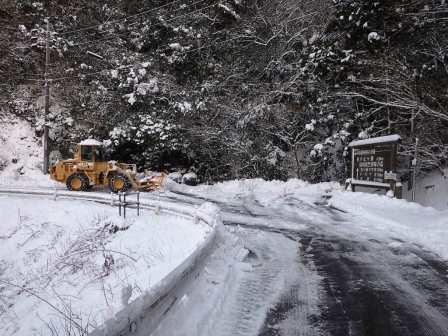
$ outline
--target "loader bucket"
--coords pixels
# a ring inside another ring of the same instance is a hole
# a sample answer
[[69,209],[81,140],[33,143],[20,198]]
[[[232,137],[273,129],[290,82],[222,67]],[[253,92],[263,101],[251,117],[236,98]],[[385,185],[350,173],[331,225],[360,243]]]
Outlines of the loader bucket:
[[152,191],[156,190],[160,188],[164,185],[166,178],[167,174],[163,173],[153,172],[144,172],[146,173],[138,177],[136,182],[137,186],[137,188],[142,190],[145,191]]

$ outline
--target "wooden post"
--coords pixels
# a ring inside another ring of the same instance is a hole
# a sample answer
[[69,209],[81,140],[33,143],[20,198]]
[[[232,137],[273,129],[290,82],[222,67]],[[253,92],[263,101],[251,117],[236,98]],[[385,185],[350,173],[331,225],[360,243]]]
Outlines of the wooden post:
[[395,198],[400,199],[402,199],[402,186],[399,187],[395,186]]

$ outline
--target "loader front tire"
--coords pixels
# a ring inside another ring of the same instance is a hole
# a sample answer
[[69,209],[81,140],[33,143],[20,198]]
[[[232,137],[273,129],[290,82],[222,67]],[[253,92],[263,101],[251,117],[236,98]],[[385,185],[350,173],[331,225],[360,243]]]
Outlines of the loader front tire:
[[109,188],[112,192],[116,193],[121,192],[125,192],[131,188],[132,186],[131,182],[130,182],[128,177],[123,174],[119,173],[112,175],[109,179]]
[[84,191],[88,190],[89,186],[89,181],[88,177],[84,174],[80,173],[74,173],[67,178],[66,183],[67,189],[73,191]]

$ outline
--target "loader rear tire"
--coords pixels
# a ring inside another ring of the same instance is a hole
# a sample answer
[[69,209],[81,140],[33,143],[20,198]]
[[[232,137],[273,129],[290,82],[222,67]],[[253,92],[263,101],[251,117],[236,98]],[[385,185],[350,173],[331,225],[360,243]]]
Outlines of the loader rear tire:
[[109,188],[112,192],[116,193],[121,192],[125,192],[130,189],[132,185],[127,176],[121,173],[119,173],[112,175],[109,179]]
[[67,178],[66,183],[67,189],[73,191],[84,191],[88,190],[90,184],[88,178],[85,174],[81,173],[74,173]]

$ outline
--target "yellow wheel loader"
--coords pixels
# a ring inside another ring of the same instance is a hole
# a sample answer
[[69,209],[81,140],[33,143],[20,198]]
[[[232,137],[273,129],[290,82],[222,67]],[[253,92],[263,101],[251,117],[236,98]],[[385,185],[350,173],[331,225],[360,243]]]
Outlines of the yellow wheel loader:
[[108,186],[112,192],[124,192],[130,189],[134,189],[146,191],[152,191],[162,186],[166,177],[165,173],[154,173],[138,174],[137,169],[135,164],[131,164],[119,163],[115,161],[106,161],[104,148],[101,142],[91,139],[80,142],[77,146],[73,159],[58,161],[49,168],[50,177],[56,181],[66,183],[67,189],[75,191],[86,191],[95,186]]

